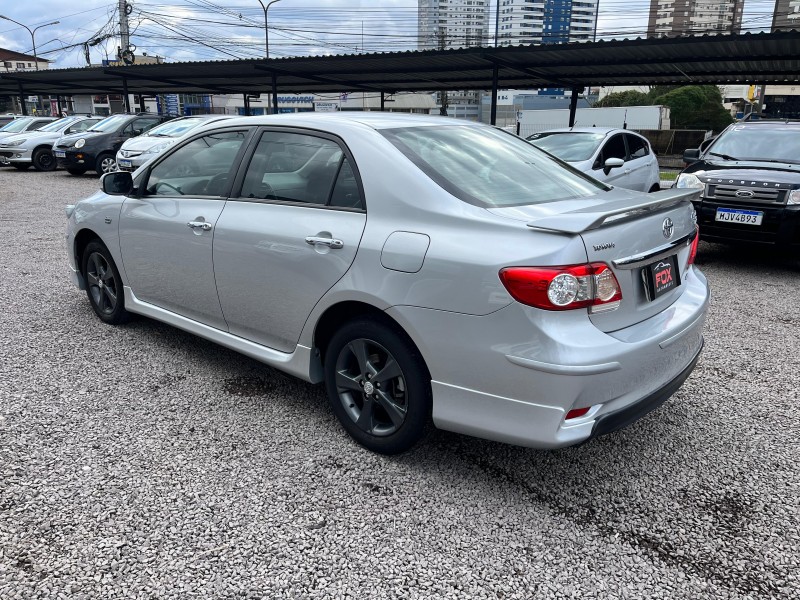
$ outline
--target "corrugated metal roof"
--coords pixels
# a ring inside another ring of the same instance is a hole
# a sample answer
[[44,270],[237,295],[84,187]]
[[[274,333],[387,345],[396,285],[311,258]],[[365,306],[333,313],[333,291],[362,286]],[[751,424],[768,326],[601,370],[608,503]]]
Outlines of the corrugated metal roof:
[[25,94],[80,94],[123,93],[122,78],[126,79],[129,93],[266,93],[272,90],[273,76],[278,93],[325,93],[351,91],[385,92],[445,90],[491,89],[495,67],[499,88],[582,87],[590,85],[643,85],[699,83],[722,84],[779,84],[800,82],[800,31],[770,33],[619,40],[553,45],[540,45],[324,56],[134,65],[121,67],[64,69],[0,75],[0,94],[17,94],[21,83]]

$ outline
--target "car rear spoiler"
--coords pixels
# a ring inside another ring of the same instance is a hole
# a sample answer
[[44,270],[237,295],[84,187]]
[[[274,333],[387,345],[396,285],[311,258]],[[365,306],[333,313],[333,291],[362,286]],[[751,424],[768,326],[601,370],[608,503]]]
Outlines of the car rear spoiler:
[[600,208],[595,206],[590,208],[556,215],[546,216],[527,223],[527,227],[572,234],[579,234],[588,230],[597,229],[609,224],[631,219],[649,213],[663,210],[677,205],[687,200],[699,198],[702,190],[696,189],[671,189],[644,195],[642,200],[628,198],[612,201]]

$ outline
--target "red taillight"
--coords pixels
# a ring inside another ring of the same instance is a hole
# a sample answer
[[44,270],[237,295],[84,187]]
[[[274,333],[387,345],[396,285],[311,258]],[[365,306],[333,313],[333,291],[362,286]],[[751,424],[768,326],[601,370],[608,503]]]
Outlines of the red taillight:
[[574,419],[585,416],[589,412],[591,407],[585,407],[587,408],[582,408],[570,410],[566,415],[565,420],[569,420]]
[[696,233],[695,237],[692,242],[689,255],[688,261],[688,265],[694,264],[697,252],[699,241],[699,226],[696,226]]
[[557,267],[511,267],[502,269],[499,274],[502,283],[515,300],[524,304],[547,310],[569,310],[600,305],[607,305],[619,302],[622,298],[621,289],[615,276],[606,264],[602,263]]

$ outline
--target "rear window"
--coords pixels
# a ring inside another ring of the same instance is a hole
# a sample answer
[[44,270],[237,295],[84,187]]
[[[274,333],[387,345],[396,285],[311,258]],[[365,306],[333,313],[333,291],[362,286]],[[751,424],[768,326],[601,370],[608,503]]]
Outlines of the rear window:
[[723,155],[730,160],[746,160],[775,161],[796,164],[800,164],[800,127],[791,126],[779,128],[775,128],[760,126],[749,127],[737,124],[718,137],[708,150],[706,154],[717,155]]
[[421,170],[444,189],[465,202],[485,207],[497,207],[534,204],[588,197],[608,189],[605,185],[584,175],[538,149],[521,138],[494,128],[455,125],[451,126],[429,126],[381,130],[383,135]]
[[571,132],[552,132],[535,134],[527,138],[533,144],[565,161],[571,161],[575,162],[587,160],[591,158],[605,137],[605,134],[597,133]]

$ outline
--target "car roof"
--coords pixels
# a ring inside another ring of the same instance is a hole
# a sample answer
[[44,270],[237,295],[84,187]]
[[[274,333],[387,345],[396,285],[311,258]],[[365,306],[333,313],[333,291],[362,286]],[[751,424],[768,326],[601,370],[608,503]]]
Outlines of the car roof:
[[639,135],[635,132],[625,129],[609,127],[573,127],[571,128],[561,128],[549,129],[545,131],[537,132],[538,133],[599,133],[604,135],[608,135],[614,133],[632,133]]
[[313,112],[243,117],[227,120],[219,126],[237,126],[242,124],[253,125],[277,125],[307,127],[356,128],[388,129],[394,128],[433,126],[487,127],[487,125],[450,117],[442,117],[438,116],[364,111],[346,111],[342,112],[317,113]]

